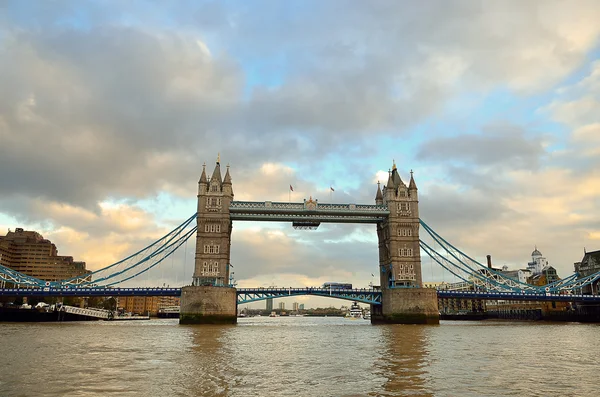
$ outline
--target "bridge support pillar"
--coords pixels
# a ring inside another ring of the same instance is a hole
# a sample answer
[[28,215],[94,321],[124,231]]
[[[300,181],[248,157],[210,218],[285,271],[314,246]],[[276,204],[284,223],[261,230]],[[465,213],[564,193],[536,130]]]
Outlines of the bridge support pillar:
[[439,324],[439,313],[436,289],[424,288],[391,288],[382,290],[382,304],[377,306],[373,305],[372,308],[371,322],[374,324]]
[[180,324],[233,324],[237,323],[237,296],[235,288],[226,287],[204,286],[187,286],[182,288],[180,302]]

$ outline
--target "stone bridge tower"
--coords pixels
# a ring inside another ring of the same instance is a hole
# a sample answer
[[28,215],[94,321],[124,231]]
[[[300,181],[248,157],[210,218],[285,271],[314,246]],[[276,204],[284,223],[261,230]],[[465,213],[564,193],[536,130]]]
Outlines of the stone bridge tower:
[[197,229],[194,273],[191,286],[183,287],[180,305],[180,324],[202,324],[237,323],[237,297],[235,288],[230,286],[230,255],[232,224],[229,208],[234,195],[228,165],[224,179],[221,176],[220,159],[218,158],[210,180],[207,179],[205,165],[198,183]]
[[220,286],[230,285],[230,254],[232,223],[230,218],[229,207],[233,197],[232,183],[228,165],[224,179],[221,178],[220,162],[217,161],[210,180],[207,180],[205,165],[198,184],[197,230],[195,262],[195,266],[192,285],[197,286],[205,285]]
[[379,263],[380,283],[382,291],[382,305],[372,308],[372,322],[402,323],[439,323],[439,314],[437,302],[437,295],[435,290],[422,288],[422,277],[419,238],[419,209],[418,190],[412,172],[408,186],[402,180],[394,163],[389,175],[387,183],[382,190],[379,185],[376,194],[376,204],[388,206],[389,215],[386,220],[377,224],[377,231],[379,243]]
[[380,285],[388,287],[422,287],[421,267],[419,243],[419,226],[418,193],[412,173],[408,188],[402,180],[394,163],[389,175],[388,181],[381,192],[379,185],[375,203],[386,205],[391,213],[386,221],[378,224],[377,229],[379,241]]

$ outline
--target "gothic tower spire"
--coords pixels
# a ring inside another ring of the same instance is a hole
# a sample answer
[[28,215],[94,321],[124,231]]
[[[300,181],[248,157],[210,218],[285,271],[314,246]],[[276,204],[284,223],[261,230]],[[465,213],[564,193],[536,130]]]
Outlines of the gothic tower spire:
[[409,184],[409,190],[417,190],[417,188],[416,184],[414,180],[413,173],[412,169],[410,172],[411,176]]
[[383,203],[383,196],[382,191],[380,185],[380,183],[379,180],[377,184],[378,186],[375,200],[377,205],[382,205]]

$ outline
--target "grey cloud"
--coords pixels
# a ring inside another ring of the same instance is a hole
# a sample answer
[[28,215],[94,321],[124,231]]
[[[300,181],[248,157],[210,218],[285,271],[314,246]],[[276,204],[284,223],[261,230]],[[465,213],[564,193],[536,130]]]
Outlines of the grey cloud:
[[[321,4],[319,13],[310,4],[276,24],[282,5],[266,3],[259,15],[254,7],[242,7],[232,10],[216,4],[191,5],[187,11],[165,6],[175,20],[195,27],[171,32],[161,27],[160,4],[150,5],[140,12],[133,5],[93,3],[87,8],[79,3],[61,2],[56,5],[62,12],[47,12],[35,2],[28,16],[10,14],[3,32],[0,86],[6,89],[0,97],[0,136],[10,138],[1,148],[0,181],[8,192],[45,197],[91,208],[106,196],[147,196],[169,184],[176,185],[197,178],[200,159],[209,158],[221,150],[251,169],[266,158],[274,161],[295,157],[314,162],[327,153],[353,145],[365,146],[391,128],[402,134],[402,130],[439,110],[457,89],[446,81],[453,68],[432,58],[436,51],[464,63],[473,72],[493,69],[486,81],[501,81],[521,69],[496,61],[493,55],[479,58],[484,42],[502,54],[514,47],[513,39],[525,33],[532,43],[545,42],[547,32],[536,24],[524,24],[525,16],[506,37],[491,37],[487,29],[478,30],[484,22],[493,20],[495,10],[472,7],[467,3],[424,5],[381,2],[370,6],[335,3]],[[283,57],[281,85],[265,89],[260,81],[246,94],[246,77],[241,65],[262,61],[269,69]],[[211,59],[194,42],[205,38],[213,44]],[[85,15],[86,28],[70,27],[75,15]],[[432,22],[435,29],[414,23],[415,15]],[[125,27],[114,15],[133,21]],[[579,54],[573,53],[569,63],[575,62]],[[532,7],[521,11],[528,13],[538,12]]]
[[505,124],[496,124],[484,127],[483,134],[465,134],[449,137],[431,139],[422,144],[418,152],[418,157],[424,160],[436,160],[436,162],[452,162],[472,164],[474,166],[493,167],[500,167],[515,169],[536,169],[539,165],[540,157],[545,153],[539,136],[528,138],[524,130],[517,126]]

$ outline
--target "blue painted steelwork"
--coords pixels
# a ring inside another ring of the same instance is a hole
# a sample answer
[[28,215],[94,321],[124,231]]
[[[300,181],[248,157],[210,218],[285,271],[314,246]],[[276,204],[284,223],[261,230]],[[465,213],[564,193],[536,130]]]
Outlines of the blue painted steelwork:
[[[600,271],[591,275],[583,277],[576,273],[565,278],[549,284],[541,286],[536,286],[519,281],[505,276],[502,272],[489,268],[470,257],[455,247],[434,231],[424,222],[420,219],[420,223],[428,234],[458,263],[446,258],[421,240],[420,245],[423,250],[442,267],[460,279],[473,285],[474,289],[479,289],[520,293],[537,293],[542,294],[546,293],[575,292],[579,289],[592,283],[600,278]],[[464,259],[471,264],[465,263]],[[458,269],[453,271],[452,267]]]
[[[124,282],[146,272],[163,261],[191,237],[196,229],[195,225],[191,230],[185,231],[196,218],[196,213],[180,225],[158,240],[141,250],[109,266],[81,276],[59,281],[46,281],[29,276],[0,265],[0,280],[15,285],[37,288],[65,288],[89,286],[110,286]],[[130,259],[133,264],[127,264]]]
[[302,203],[232,201],[229,208],[231,220],[246,221],[304,222],[314,222],[355,223],[378,223],[384,221],[389,215],[389,211],[386,205],[340,204],[322,204],[315,201],[309,201]]
[[[237,304],[243,304],[263,300],[269,298],[280,298],[292,296],[310,295],[342,299],[377,305],[381,305],[381,291],[369,289],[339,290],[307,287],[309,288],[251,288],[237,289]],[[0,289],[0,296],[23,297],[77,296],[81,297],[102,296],[181,296],[181,288],[113,288],[99,287],[97,288],[72,288],[66,289],[44,288]],[[437,291],[438,298],[476,299],[491,300],[532,301],[596,302],[600,302],[600,295],[588,295],[568,294],[493,292],[471,291]]]
[[35,297],[68,296],[84,297],[95,296],[181,296],[181,288],[110,288],[102,287],[90,288],[84,287],[82,288],[44,288],[12,289],[0,289],[0,296],[15,296],[28,297],[37,296]]
[[[472,283],[476,287],[481,287],[501,290],[518,292],[523,291],[543,291],[543,287],[534,286],[505,276],[500,272],[490,268],[482,264],[470,257],[448,242],[427,225],[424,221],[420,220],[420,224],[425,230],[435,241],[438,244],[460,264],[458,264],[444,257],[434,250],[421,240],[420,244],[433,259],[447,270],[464,281]],[[442,264],[441,261],[453,266],[460,270],[465,276],[458,274]],[[470,264],[465,263],[461,258],[465,258]]]
[[501,292],[462,291],[437,291],[438,298],[478,299],[489,300],[531,301],[552,301],[575,302],[600,302],[600,295],[588,295],[566,294],[523,293]]
[[311,295],[349,300],[376,305],[381,305],[381,291],[370,289],[353,289],[349,290],[309,287],[307,288],[249,288],[237,289],[237,304],[243,304],[263,300],[270,298],[280,298],[292,296]]
[[[195,226],[186,231],[192,225],[198,214],[193,214],[187,220],[160,239],[141,250],[111,265],[83,276],[55,282],[50,282],[31,277],[0,265],[0,280],[29,288],[62,290],[85,287],[110,287],[135,278],[161,263],[191,237],[197,231]],[[448,259],[421,240],[419,245],[436,263],[478,291],[499,291],[518,294],[527,293],[544,294],[565,291],[573,292],[600,279],[600,272],[584,277],[574,274],[566,278],[544,286],[533,286],[505,276],[501,272],[491,269],[468,256],[445,240],[424,222],[420,220],[421,227],[455,260]],[[386,205],[323,204],[312,201],[302,203],[252,202],[233,201],[230,206],[231,220],[260,220],[283,221],[376,223],[384,220],[390,215]],[[310,289],[294,289],[293,295],[312,295],[329,296],[375,304],[380,301],[380,295],[359,295],[355,290],[349,295],[342,292],[325,289],[312,288]],[[275,296],[266,296],[263,289],[262,294],[248,295],[240,301],[244,303],[274,297],[282,292],[275,292]],[[290,295],[289,289],[285,289],[284,295]],[[387,268],[383,266],[380,271],[385,272]]]

